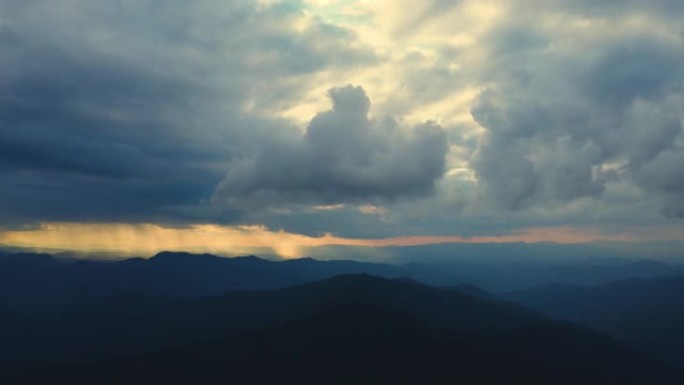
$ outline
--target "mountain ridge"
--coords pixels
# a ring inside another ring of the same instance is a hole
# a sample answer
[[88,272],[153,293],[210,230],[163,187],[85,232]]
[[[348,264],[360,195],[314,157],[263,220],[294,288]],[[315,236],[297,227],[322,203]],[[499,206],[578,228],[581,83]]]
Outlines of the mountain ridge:
[[516,292],[504,293],[502,297],[543,313],[548,316],[586,325],[594,329],[605,332],[634,347],[658,356],[676,366],[684,369],[684,275],[653,278],[630,278],[591,287],[585,287],[569,285],[544,285]]
[[[150,379],[164,379],[164,383],[185,383],[199,380],[204,383],[221,383],[231,378],[239,383],[270,383],[274,380],[288,378],[303,383],[375,383],[390,380],[395,383],[415,383],[427,378],[429,383],[452,383],[456,378],[471,383],[499,383],[503,380],[523,379],[530,384],[554,383],[569,384],[608,382],[634,384],[647,378],[662,379],[661,384],[668,384],[669,369],[655,360],[624,347],[608,336],[566,323],[553,321],[535,312],[490,301],[456,290],[443,290],[418,283],[361,274],[340,276],[292,287],[268,291],[235,291],[200,299],[162,299],[134,294],[75,313],[53,325],[54,336],[32,335],[40,340],[40,349],[72,349],[72,355],[57,354],[60,363],[53,358],[18,372],[4,383],[44,383],[46,379],[74,384],[98,382],[111,377],[121,383],[149,383]],[[341,377],[328,377],[335,372]]]

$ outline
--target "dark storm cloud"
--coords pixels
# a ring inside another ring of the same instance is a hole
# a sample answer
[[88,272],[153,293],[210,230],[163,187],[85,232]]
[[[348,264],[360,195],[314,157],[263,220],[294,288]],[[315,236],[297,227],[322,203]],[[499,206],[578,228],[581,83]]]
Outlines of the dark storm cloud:
[[444,173],[447,148],[446,135],[442,128],[432,123],[426,123],[408,130],[392,119],[378,120],[369,119],[370,101],[361,87],[348,86],[330,90],[329,95],[334,106],[331,110],[317,114],[310,123],[304,135],[287,142],[272,142],[252,156],[234,161],[229,167],[228,174],[218,187],[214,199],[218,201],[241,202],[265,205],[284,203],[357,203],[394,200],[398,198],[424,195],[432,191],[435,183]]
[[[179,215],[183,205],[197,206],[197,196],[207,195],[211,190],[213,184],[202,185],[202,180],[189,179],[165,180],[158,178],[149,180],[135,179],[124,183],[120,180],[107,178],[85,178],[75,175],[52,175],[27,173],[0,176],[0,183],[11,187],[0,190],[0,200],[2,204],[3,221],[18,223],[35,221],[65,221],[63,220],[141,222],[153,220],[172,223],[190,219],[187,215]],[[237,213],[224,211],[224,220],[235,219]],[[195,214],[194,220],[203,220],[201,216]]]
[[246,103],[274,106],[276,98],[287,99],[302,92],[290,82],[279,81],[321,70],[374,60],[371,51],[352,46],[355,36],[347,30],[316,21],[304,28],[293,25],[302,10],[286,4],[261,6],[252,1],[115,1],[9,1],[0,3],[0,180],[0,221],[20,225],[24,222],[72,220],[101,221],[199,221],[224,222],[236,220],[238,211],[208,203],[216,185],[225,175],[226,165],[235,156],[247,154],[265,138],[287,137],[293,131],[285,123],[244,114],[241,107]]
[[171,202],[185,203],[193,199],[197,202],[220,176],[210,165],[224,157],[225,147],[198,139],[186,140],[183,115],[194,113],[182,98],[190,96],[196,101],[205,97],[189,84],[153,75],[88,50],[70,53],[55,52],[49,47],[41,47],[34,42],[14,42],[15,46],[4,44],[4,63],[15,61],[3,69],[3,91],[0,97],[0,171],[3,181],[3,190],[0,205],[4,221],[45,220],[110,220],[133,217],[143,220]]

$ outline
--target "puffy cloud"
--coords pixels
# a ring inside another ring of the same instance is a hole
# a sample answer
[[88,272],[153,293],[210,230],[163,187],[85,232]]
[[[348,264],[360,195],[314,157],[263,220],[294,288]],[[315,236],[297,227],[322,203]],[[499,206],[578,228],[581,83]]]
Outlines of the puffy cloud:
[[432,191],[436,180],[442,177],[445,170],[445,157],[448,149],[444,130],[436,124],[428,122],[411,128],[401,127],[398,122],[390,118],[379,120],[369,119],[370,101],[362,87],[347,86],[330,90],[329,95],[333,105],[331,110],[319,113],[314,117],[301,137],[285,141],[270,142],[252,155],[231,162],[228,173],[215,192],[214,201],[226,201],[233,204],[280,205],[290,203],[355,203],[392,201],[399,198],[424,195]]
[[238,211],[222,206],[209,206],[212,192],[225,173],[225,167],[233,157],[249,152],[266,138],[288,135],[287,124],[271,112],[297,100],[316,72],[373,62],[374,53],[358,41],[352,31],[307,16],[297,4],[202,0],[194,2],[147,0],[84,1],[76,0],[57,3],[46,1],[7,1],[0,3],[0,152],[0,213],[0,221],[17,223],[49,220],[126,221],[234,221]]
[[527,158],[524,153],[517,151],[494,137],[481,144],[472,162],[479,178],[481,188],[490,193],[497,203],[508,209],[519,209],[527,205],[535,192],[539,183],[539,176],[535,170],[534,163]]
[[[488,84],[475,101],[471,110],[472,116],[485,130],[470,161],[477,175],[482,195],[507,209],[519,210],[537,206],[549,206],[563,204],[586,198],[604,200],[603,194],[610,183],[634,183],[652,196],[663,196],[663,205],[672,206],[672,196],[683,192],[672,185],[671,178],[677,179],[672,160],[680,150],[675,139],[681,133],[684,72],[680,64],[684,54],[682,41],[641,30],[604,38],[592,35],[577,37],[568,44],[549,44],[544,41],[560,41],[567,37],[557,32],[546,31],[546,39],[538,39],[539,44],[520,46],[519,51],[502,50],[498,33],[491,34],[491,55],[507,59],[487,67],[482,75]],[[531,32],[523,35],[536,35],[540,33],[537,26],[530,26]]]

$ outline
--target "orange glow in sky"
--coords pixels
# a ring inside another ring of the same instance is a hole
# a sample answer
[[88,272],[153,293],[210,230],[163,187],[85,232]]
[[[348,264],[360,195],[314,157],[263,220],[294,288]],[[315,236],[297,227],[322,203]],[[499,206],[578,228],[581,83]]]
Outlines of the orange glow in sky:
[[448,236],[409,236],[369,239],[344,238],[328,234],[318,237],[271,230],[263,226],[224,226],[203,224],[180,228],[165,227],[155,224],[123,224],[111,223],[95,224],[73,223],[47,223],[37,229],[0,232],[0,245],[55,250],[71,250],[87,252],[110,252],[125,255],[137,255],[148,256],[163,250],[183,250],[193,252],[205,252],[232,255],[269,251],[283,258],[297,258],[305,256],[308,249],[321,246],[361,246],[372,247],[395,246],[410,246],[445,243],[466,243],[549,242],[568,244],[598,241],[617,241],[626,242],[675,240],[684,238],[684,227],[674,227],[668,230],[650,231],[646,228],[608,234],[596,230],[565,227],[535,228],[525,229],[506,235],[463,237],[458,235]]

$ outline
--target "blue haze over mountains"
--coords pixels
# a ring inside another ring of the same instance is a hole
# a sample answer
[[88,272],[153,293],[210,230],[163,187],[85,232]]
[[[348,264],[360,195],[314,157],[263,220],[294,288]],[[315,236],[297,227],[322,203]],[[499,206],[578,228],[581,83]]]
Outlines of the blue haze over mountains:
[[[465,258],[461,261],[428,260],[424,263],[410,262],[401,264],[373,263],[344,260],[323,261],[309,258],[278,261],[267,260],[252,256],[225,258],[208,254],[192,254],[181,252],[162,252],[148,259],[134,258],[115,261],[77,260],[59,259],[48,254],[6,253],[0,255],[0,303],[30,310],[47,310],[90,302],[122,292],[144,292],[154,294],[191,297],[219,294],[229,290],[269,290],[329,278],[336,275],[365,273],[390,278],[407,277],[429,285],[442,286],[469,284],[494,292],[518,290],[549,283],[589,285],[633,277],[652,277],[684,273],[684,266],[653,261],[591,260],[574,263],[559,259],[554,263],[522,262],[514,258],[510,260],[490,258],[480,262]],[[481,255],[498,251],[503,246],[493,247],[489,245],[483,250],[473,249]],[[406,258],[424,248],[406,251]]]
[[[72,383],[147,383],[162,379],[167,383],[219,383],[229,377],[240,383],[272,383],[281,375],[307,383],[374,383],[392,380],[398,383],[451,383],[457,379],[469,383],[498,383],[515,378],[537,383],[677,383],[684,368],[684,277],[681,266],[660,262],[599,260],[560,264],[518,263],[498,261],[477,265],[471,261],[393,264],[305,259],[274,261],[253,257],[224,258],[212,255],[164,251],[148,259],[137,258],[115,261],[65,260],[45,254],[7,253],[0,254],[0,362],[6,383],[44,383],[52,379]],[[275,372],[261,371],[258,362],[268,362]],[[346,373],[329,379],[325,375],[342,370]],[[548,285],[546,281],[565,282]]]

